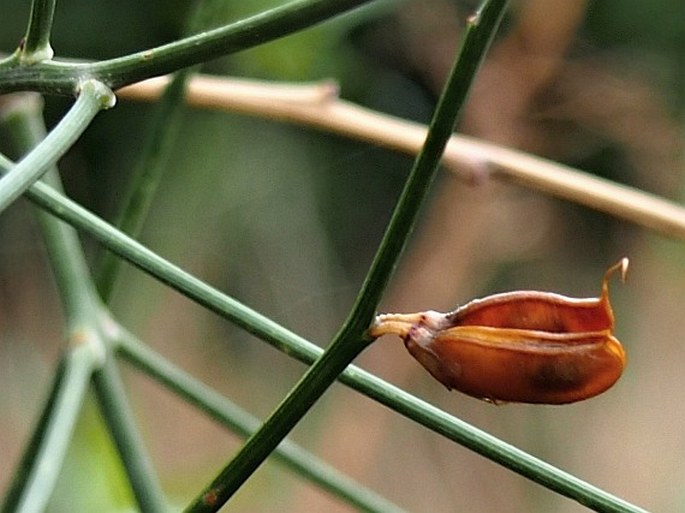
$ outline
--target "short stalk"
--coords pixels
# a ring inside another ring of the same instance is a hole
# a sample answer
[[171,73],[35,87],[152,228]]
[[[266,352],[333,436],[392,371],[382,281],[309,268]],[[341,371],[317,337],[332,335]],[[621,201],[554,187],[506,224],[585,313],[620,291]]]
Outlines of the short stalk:
[[56,0],[33,0],[31,7],[30,18],[25,37],[22,45],[19,50],[21,64],[30,65],[51,59],[54,53],[50,44],[50,39]]

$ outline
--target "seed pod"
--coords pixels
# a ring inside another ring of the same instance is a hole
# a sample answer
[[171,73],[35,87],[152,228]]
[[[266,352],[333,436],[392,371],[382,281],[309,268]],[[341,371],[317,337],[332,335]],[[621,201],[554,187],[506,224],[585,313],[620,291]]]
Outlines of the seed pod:
[[412,314],[380,314],[368,332],[374,338],[387,334],[396,334],[402,337],[409,352],[439,381],[449,389],[455,389],[472,396],[492,402],[515,402],[549,404],[564,404],[586,399],[604,392],[618,380],[626,363],[626,357],[622,345],[614,336],[614,315],[609,301],[608,280],[619,269],[623,280],[627,271],[628,259],[624,258],[607,270],[603,278],[601,295],[596,298],[570,298],[559,294],[535,291],[519,291],[497,294],[474,300],[448,313],[429,311]]

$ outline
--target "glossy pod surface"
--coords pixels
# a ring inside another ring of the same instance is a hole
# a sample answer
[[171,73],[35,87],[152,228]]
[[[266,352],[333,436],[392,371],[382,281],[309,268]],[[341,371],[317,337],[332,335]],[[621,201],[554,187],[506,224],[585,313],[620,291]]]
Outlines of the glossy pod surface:
[[452,312],[444,314],[431,311],[414,314],[387,314],[379,316],[369,332],[374,337],[393,332],[402,337],[409,352],[439,381],[449,389],[455,389],[472,396],[494,402],[517,402],[551,404],[569,403],[589,398],[601,393],[613,385],[621,375],[626,361],[625,353],[619,341],[613,336],[614,316],[609,302],[608,281],[611,274],[620,269],[625,276],[628,259],[623,259],[605,273],[600,297],[583,299],[570,298],[557,294],[533,291],[508,292],[472,301]]
[[454,328],[439,333],[427,344],[409,337],[405,342],[408,350],[433,376],[450,389],[455,389],[472,396],[496,402],[519,402],[553,404],[569,403],[594,396],[608,389],[621,375],[625,356],[619,341],[607,333],[584,334],[580,337],[574,335],[533,333],[523,330]]

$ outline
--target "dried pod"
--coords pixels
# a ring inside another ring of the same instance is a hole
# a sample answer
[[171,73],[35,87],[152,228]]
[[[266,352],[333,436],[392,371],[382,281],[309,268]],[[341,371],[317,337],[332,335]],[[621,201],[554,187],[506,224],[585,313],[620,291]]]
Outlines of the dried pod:
[[619,270],[624,280],[629,260],[625,257],[605,272],[600,297],[580,299],[547,292],[520,291],[497,294],[474,300],[450,313],[430,311],[412,314],[380,314],[368,332],[373,338],[388,334],[396,334],[402,337],[409,352],[439,381],[449,389],[455,389],[472,396],[493,402],[515,402],[549,404],[564,404],[586,399],[602,393],[614,384],[620,376],[626,363],[626,357],[622,345],[614,336],[614,316],[609,300],[608,281],[613,272]]

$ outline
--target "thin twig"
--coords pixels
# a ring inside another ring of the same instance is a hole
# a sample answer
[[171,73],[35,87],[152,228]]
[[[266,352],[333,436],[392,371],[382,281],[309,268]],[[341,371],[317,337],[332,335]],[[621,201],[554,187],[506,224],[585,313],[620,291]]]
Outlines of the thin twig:
[[39,62],[31,66],[18,65],[16,57],[0,60],[3,72],[0,76],[0,92],[4,93],[31,90],[37,92],[72,96],[75,88],[85,76],[102,82],[110,88],[115,89],[149,78],[162,75],[254,47],[318,24],[361,6],[371,0],[293,0],[225,25],[204,31],[164,44],[115,58],[93,62],[66,60],[54,60]]
[[103,84],[94,80],[88,80],[83,82],[77,99],[70,109],[53,130],[0,181],[0,211],[4,210],[35,182],[41,178],[73,144],[87,127],[98,112],[103,109],[113,106],[115,98],[110,90]]
[[[181,369],[116,325],[113,329],[114,337],[118,333],[119,342],[118,351],[123,358],[149,376],[156,380],[178,395],[242,437],[248,437],[260,427],[261,421],[231,401]],[[403,510],[383,497],[347,476],[292,441],[285,439],[274,451],[273,458],[307,479],[365,512],[403,513]]]
[[427,196],[432,181],[436,174],[440,160],[477,71],[503,16],[507,0],[485,0],[476,14],[471,17],[461,48],[436,107],[426,140],[416,158],[376,254],[347,319],[325,351],[308,370],[262,425],[247,441],[234,457],[190,504],[185,511],[194,513],[218,511],[256,470],[295,426],[351,362],[372,340],[364,335],[416,222],[420,208]]
[[[112,361],[108,361],[109,354],[105,346],[110,342],[100,328],[100,306],[76,232],[73,228],[41,210],[38,216],[64,308],[67,327],[69,333],[68,350],[65,360],[68,364],[79,353],[87,350],[91,358],[87,376],[76,384],[82,388],[74,388],[74,398],[64,398],[76,404],[71,408],[76,414],[91,375],[108,427],[119,450],[134,493],[143,511],[167,511],[166,503],[127,407],[125,395]],[[16,148],[21,153],[29,154],[31,148],[40,146],[46,139],[46,130],[42,118],[42,101],[33,93],[21,93],[13,96],[13,103],[6,105],[0,116],[0,120],[11,129]],[[33,486],[26,494],[26,501],[42,505],[51,492],[64,460],[64,451],[59,444],[50,452],[37,453],[32,447],[45,437],[43,432],[52,420],[51,415],[37,425],[35,438],[37,443],[28,445],[27,454],[39,458],[35,464],[37,479],[42,468],[52,469],[52,473],[43,471],[44,476],[39,482],[41,487]],[[52,166],[42,181],[60,192],[62,188],[56,167]],[[73,428],[74,417],[58,440],[66,444]],[[91,108],[94,115],[99,109],[99,93],[96,89]]]
[[[412,155],[418,153],[426,137],[427,126],[364,108],[339,98],[336,84],[330,81],[308,84],[287,84],[197,75],[188,84],[186,98],[189,104],[196,107],[235,112],[276,120],[301,124],[340,134]],[[466,136],[456,134],[451,137],[443,157],[443,165],[456,174],[477,182],[488,176],[493,176],[544,192],[632,222],[673,238],[685,240],[685,208],[673,202],[628,186],[622,185],[549,160]],[[169,77],[159,77],[117,90],[119,98],[146,101],[155,101],[168,83]]]
[[[308,364],[314,363],[323,353],[322,349],[203,282],[165,260],[45,184],[37,181],[25,194],[31,201],[72,225],[87,232],[105,246],[145,272],[174,288],[199,304],[229,320],[283,352]],[[584,503],[620,505],[606,511],[628,511],[644,513],[644,511],[527,453],[459,419],[358,367],[350,365],[339,376],[340,381],[370,398],[429,429],[463,446],[552,490],[568,495],[571,490],[582,490],[574,498]],[[0,172],[15,165],[0,154]]]
[[98,364],[97,357],[88,345],[83,344],[65,353],[56,374],[50,395],[15,475],[15,479],[1,509],[3,513],[17,512],[30,513],[44,511],[58,479],[75,426],[93,369]]
[[114,361],[110,359],[93,373],[92,381],[96,397],[107,426],[125,469],[128,480],[139,507],[142,511],[152,513],[163,513],[169,509],[155,470],[129,405],[124,386]]

